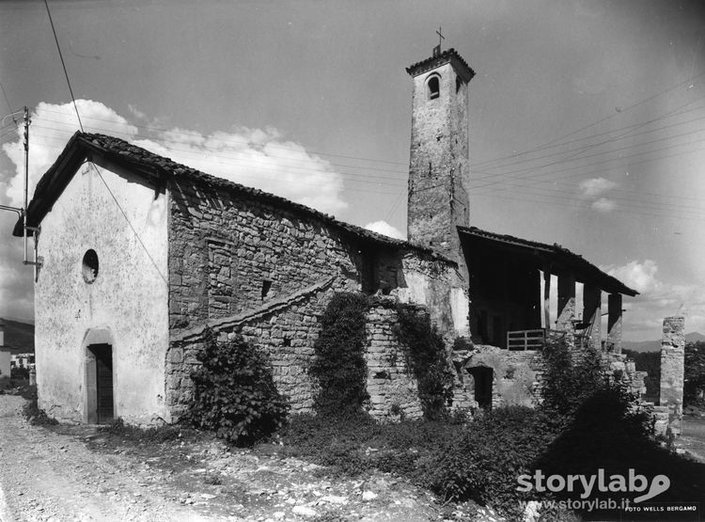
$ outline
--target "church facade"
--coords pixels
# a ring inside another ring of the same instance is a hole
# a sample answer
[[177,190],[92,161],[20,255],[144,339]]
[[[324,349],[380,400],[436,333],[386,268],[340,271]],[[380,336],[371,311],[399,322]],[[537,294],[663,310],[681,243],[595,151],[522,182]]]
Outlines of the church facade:
[[[415,383],[401,361],[392,363],[389,354],[398,347],[394,332],[396,302],[411,303],[427,311],[448,342],[460,337],[472,341],[472,350],[449,354],[457,371],[454,407],[469,408],[532,403],[537,382],[537,348],[548,330],[555,329],[575,335],[585,334],[601,345],[601,292],[609,293],[608,330],[603,349],[614,354],[615,364],[628,368],[620,354],[622,296],[636,293],[585,260],[561,247],[492,234],[469,226],[468,84],[475,73],[452,48],[407,68],[414,82],[409,183],[408,241],[395,240],[337,220],[300,204],[203,173],[110,136],[77,132],[38,184],[28,210],[28,225],[41,229],[37,243],[42,262],[35,286],[35,342],[39,406],[63,421],[97,423],[119,417],[135,425],[174,422],[183,414],[192,392],[191,376],[208,327],[224,338],[238,333],[268,352],[278,388],[288,397],[295,413],[312,409],[314,386],[307,373],[319,331],[318,319],[335,292],[363,292],[376,296],[368,314],[366,354],[371,415],[385,418],[392,410],[416,417],[421,411]],[[550,295],[550,274],[558,275],[559,314],[554,323],[540,294]],[[585,284],[583,319],[576,321],[575,281]],[[17,224],[14,235],[22,235],[22,223]]]

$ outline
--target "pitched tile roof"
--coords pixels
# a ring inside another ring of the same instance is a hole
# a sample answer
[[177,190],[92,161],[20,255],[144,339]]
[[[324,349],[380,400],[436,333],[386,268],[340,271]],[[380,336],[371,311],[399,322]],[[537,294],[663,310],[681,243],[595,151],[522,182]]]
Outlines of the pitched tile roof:
[[572,271],[580,282],[588,282],[596,284],[606,291],[633,296],[638,295],[638,292],[628,287],[617,279],[604,272],[581,256],[557,244],[552,245],[501,234],[490,232],[473,227],[457,227],[461,237],[461,241],[474,240],[483,240],[512,250],[516,252],[522,252],[530,255],[537,264],[537,268],[541,269],[541,264],[547,262]]
[[[33,228],[38,226],[66,187],[82,162],[87,158],[91,160],[98,156],[127,167],[135,172],[158,180],[171,179],[182,182],[196,183],[227,192],[245,195],[252,198],[263,200],[276,206],[299,214],[318,219],[360,239],[378,244],[412,249],[425,252],[445,260],[450,261],[431,249],[402,240],[393,238],[347,223],[337,220],[332,216],[282,197],[211,175],[179,163],[118,138],[101,134],[75,132],[55,162],[42,177],[37,184],[33,198],[28,207],[28,225]],[[12,233],[16,236],[22,236],[22,223],[19,219]]]

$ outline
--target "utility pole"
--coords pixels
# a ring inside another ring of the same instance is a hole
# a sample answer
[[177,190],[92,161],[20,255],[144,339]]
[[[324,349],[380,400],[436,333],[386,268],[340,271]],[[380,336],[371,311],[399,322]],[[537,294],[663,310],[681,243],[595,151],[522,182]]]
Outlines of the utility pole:
[[[33,265],[35,268],[35,281],[37,280],[38,274],[38,268],[42,265],[37,256],[37,249],[38,235],[40,230],[39,227],[30,227],[28,224],[28,211],[29,158],[29,127],[31,123],[29,115],[29,110],[26,105],[23,109],[23,115],[24,131],[23,136],[24,158],[24,206],[20,208],[4,205],[0,205],[0,210],[10,211],[17,213],[23,224],[23,246],[24,254],[23,265]],[[34,241],[34,261],[28,260],[28,232],[33,231]],[[13,113],[12,116],[17,113]]]
[[[27,236],[28,238],[27,230],[28,188],[28,178],[29,146],[29,127],[30,123],[29,116],[29,112],[26,105],[24,108],[24,153],[25,151],[24,158],[24,195],[23,218],[23,225],[24,231],[23,235],[24,247],[24,264],[28,264],[27,255]],[[36,237],[35,239],[35,245],[36,243]]]

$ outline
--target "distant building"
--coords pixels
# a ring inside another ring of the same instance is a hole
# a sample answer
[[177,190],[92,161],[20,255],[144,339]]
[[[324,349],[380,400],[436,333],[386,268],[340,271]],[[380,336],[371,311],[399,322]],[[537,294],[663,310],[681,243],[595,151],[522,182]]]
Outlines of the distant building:
[[[414,82],[409,182],[408,241],[392,239],[343,222],[292,201],[205,174],[107,135],[76,133],[38,184],[28,212],[29,226],[41,228],[38,249],[43,262],[35,288],[36,363],[40,407],[61,420],[104,423],[117,415],[132,423],[172,422],[182,414],[192,392],[191,376],[207,325],[224,336],[237,331],[269,352],[278,389],[289,396],[294,412],[308,411],[312,405],[313,387],[307,373],[319,327],[318,320],[334,292],[360,291],[379,296],[368,315],[367,365],[370,413],[381,418],[396,410],[415,416],[421,412],[413,378],[388,356],[396,347],[394,302],[408,302],[424,307],[448,341],[461,336],[473,342],[471,351],[451,354],[458,369],[454,407],[487,408],[503,404],[532,404],[536,387],[535,358],[548,330],[554,329],[591,338],[600,346],[601,291],[609,293],[609,326],[604,347],[619,359],[623,296],[637,293],[567,249],[478,230],[469,223],[468,83],[475,73],[452,48],[407,68]],[[550,274],[558,274],[559,317],[551,318],[540,291],[550,294]],[[576,324],[575,281],[585,284],[582,324]],[[14,233],[21,236],[23,223],[18,223]]]

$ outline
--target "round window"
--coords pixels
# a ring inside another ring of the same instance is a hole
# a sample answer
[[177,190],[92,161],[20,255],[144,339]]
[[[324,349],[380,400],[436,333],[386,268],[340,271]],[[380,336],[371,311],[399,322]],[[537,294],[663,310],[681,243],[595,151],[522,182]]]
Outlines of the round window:
[[82,272],[83,278],[86,283],[91,284],[96,280],[98,274],[99,268],[99,263],[97,254],[94,249],[89,249],[83,256],[82,268]]

